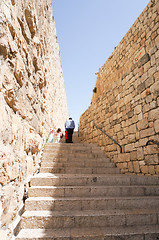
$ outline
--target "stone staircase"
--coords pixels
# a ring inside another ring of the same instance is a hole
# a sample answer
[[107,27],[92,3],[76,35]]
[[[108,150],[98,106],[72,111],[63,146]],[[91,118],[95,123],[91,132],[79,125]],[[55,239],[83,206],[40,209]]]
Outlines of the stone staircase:
[[136,240],[155,240],[159,239],[159,177],[128,175],[122,175],[119,170],[115,166],[96,145],[75,143],[71,144],[46,144],[41,164],[40,173],[36,175],[31,179],[28,193],[29,197],[25,203],[25,211],[22,217],[20,225],[21,230],[16,239],[19,240],[46,240],[50,239],[59,240]]

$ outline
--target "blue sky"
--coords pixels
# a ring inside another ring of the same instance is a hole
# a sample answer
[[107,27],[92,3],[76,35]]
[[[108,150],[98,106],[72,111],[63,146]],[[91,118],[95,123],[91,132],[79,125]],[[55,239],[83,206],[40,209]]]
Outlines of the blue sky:
[[55,19],[56,28],[59,45],[66,91],[69,111],[69,115],[75,120],[76,128],[77,130],[80,116],[90,105],[97,76],[95,74],[106,61],[128,31],[138,17],[142,12],[149,2],[149,0],[52,0],[53,8],[53,15]]

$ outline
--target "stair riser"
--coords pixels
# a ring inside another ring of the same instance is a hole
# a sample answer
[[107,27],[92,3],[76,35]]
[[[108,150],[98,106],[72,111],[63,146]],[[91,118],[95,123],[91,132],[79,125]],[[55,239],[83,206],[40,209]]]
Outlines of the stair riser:
[[99,158],[93,158],[81,157],[83,158],[75,157],[70,157],[72,156],[68,157],[66,156],[60,157],[56,156],[58,157],[53,156],[49,157],[47,156],[44,158],[42,158],[42,162],[46,162],[45,163],[49,162],[53,163],[51,162],[55,162],[58,163],[56,162],[64,163],[69,162],[67,163],[76,162],[80,162],[88,164],[90,164],[95,161],[100,164],[101,163],[110,163],[110,159],[106,158],[107,157]]
[[58,154],[58,152],[56,153],[43,153],[43,158],[48,157],[66,157],[70,158],[69,157],[75,158],[79,157],[77,158],[84,158],[82,157],[89,158],[95,158],[100,157],[98,158],[102,157],[101,158],[103,157],[104,159],[105,155],[104,154],[96,153],[74,153],[76,152],[70,153],[63,153],[63,155],[60,151]]
[[[149,178],[130,175],[119,175],[120,170],[115,168],[115,164],[111,162],[100,148],[94,145],[68,144],[46,144],[43,154],[40,171],[42,174],[35,175],[31,180],[31,186],[28,191],[29,198],[25,201],[25,211],[21,218],[20,227],[24,230],[28,229],[28,234],[24,231],[23,237],[15,239],[23,240],[27,239],[34,240],[100,240],[157,240],[158,235],[159,217],[159,208],[158,204],[159,200],[159,178]],[[40,230],[38,235],[35,230]]]
[[44,149],[44,153],[46,151],[55,151],[68,150],[68,148],[71,152],[71,150],[78,151],[93,151],[91,150],[95,151],[94,150],[102,151],[99,146],[96,145],[92,146],[89,144],[88,145],[84,144],[75,144],[77,145],[73,144],[74,145],[66,144],[59,145],[55,144],[50,144],[52,145],[46,145]]
[[155,185],[158,183],[158,179],[155,180],[157,181],[151,181],[151,178],[145,178],[145,181],[144,181],[139,178],[134,181],[134,179],[132,178],[128,178],[128,176],[120,176],[118,175],[112,176],[108,174],[107,176],[101,175],[103,176],[99,176],[93,175],[92,176],[86,175],[84,178],[82,175],[79,177],[77,176],[73,178],[74,177],[61,177],[61,178],[56,176],[55,178],[32,178],[31,181],[31,186],[77,186],[98,186],[102,185],[109,186],[120,186],[125,185],[123,186],[138,185]]
[[103,227],[120,226],[143,225],[147,225],[152,224],[150,225],[158,224],[157,219],[157,214],[137,214],[138,213],[131,215],[132,214],[107,215],[85,216],[35,216],[27,217],[27,220],[23,215],[22,219],[21,224],[20,223],[21,228],[47,228],[45,229],[54,228],[67,228],[72,227],[70,228],[85,227]]
[[53,188],[30,188],[28,193],[29,197],[92,197],[94,196],[99,197],[97,196],[106,197],[114,197],[133,196],[150,196],[154,195],[155,196],[159,196],[159,187],[151,186],[153,187],[136,187],[138,186],[132,187],[127,186],[121,187],[105,187],[103,186],[102,188],[98,187],[75,187],[71,186],[73,187]]
[[127,179],[123,179],[118,177],[117,179],[113,178],[105,177],[95,177],[91,176],[93,177],[86,177],[68,178],[35,178],[31,179],[31,186],[69,186],[102,186],[100,185],[111,186],[118,185],[118,186],[122,185],[122,184],[126,186],[130,185],[130,181],[127,181]]
[[124,200],[118,199],[93,199],[81,200],[83,199],[77,200],[72,200],[67,200],[30,200],[25,202],[25,210],[28,211],[36,211],[37,209],[43,211],[64,211],[71,210],[69,211],[76,210],[98,210],[123,209],[145,209],[149,208],[156,209],[158,208],[159,199],[122,199]]
[[80,154],[90,154],[88,153],[98,154],[105,155],[105,153],[99,149],[93,149],[89,148],[83,149],[84,148],[78,149],[74,149],[76,148],[72,149],[68,148],[64,149],[63,148],[59,149],[53,148],[55,149],[45,149],[43,153],[46,154],[58,154],[58,153],[66,155],[64,154],[73,154],[71,153]]
[[67,167],[67,168],[70,167],[93,167],[97,168],[100,167],[98,168],[103,167],[115,167],[115,164],[114,163],[100,162],[102,163],[92,162],[86,162],[86,163],[82,161],[76,162],[55,162],[57,161],[51,162],[51,161],[49,162],[43,162],[41,163],[41,167]]
[[96,159],[94,158],[105,158],[107,157],[103,154],[97,153],[73,153],[75,152],[71,153],[63,153],[63,155],[60,151],[59,153],[43,153],[43,159],[48,158],[55,158],[60,157],[60,158],[64,157],[67,158],[65,157],[70,158],[92,158]]
[[40,169],[40,173],[54,173],[55,175],[55,173],[59,174],[57,173],[66,174],[115,174],[120,173],[120,170],[117,168],[75,168],[77,167],[71,168],[45,168],[41,167]]
[[49,238],[45,237],[28,238],[26,237],[20,238],[16,238],[16,240],[155,240],[159,239],[159,234],[154,233],[150,234],[139,234],[131,233],[129,234],[123,234],[117,235],[113,234],[105,235],[99,234],[99,236],[86,236],[78,237],[73,236],[69,237],[61,236],[62,237],[58,236],[59,237],[50,236]]
[[77,229],[69,229],[64,228],[54,229],[39,229],[35,230],[35,229],[22,230],[20,235],[18,236],[17,240],[70,240],[120,240],[157,240],[159,237],[159,231],[157,226],[150,226],[145,225],[144,227],[138,226],[140,227],[136,227],[136,226],[125,229],[123,227],[119,227],[119,226],[112,229],[113,228],[98,227],[100,228],[91,228],[84,230],[79,228]]

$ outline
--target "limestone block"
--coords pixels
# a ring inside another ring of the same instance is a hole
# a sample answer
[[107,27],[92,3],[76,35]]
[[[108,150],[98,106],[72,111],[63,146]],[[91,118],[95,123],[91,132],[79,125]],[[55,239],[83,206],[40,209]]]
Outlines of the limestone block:
[[129,134],[128,137],[129,143],[137,142],[136,141],[136,134]]
[[159,58],[159,49],[157,52],[156,50],[155,57],[156,59]]
[[159,81],[157,81],[150,87],[150,91],[151,93],[153,98],[156,99],[159,95]]
[[149,112],[149,121],[153,121],[159,119],[159,107],[150,111]]
[[155,132],[158,133],[159,133],[159,119],[157,119],[154,123]]
[[153,76],[153,75],[157,70],[156,64],[155,66],[153,66],[149,69],[148,74],[150,77]]
[[131,125],[128,129],[130,130],[128,130],[129,132],[129,134],[133,134],[134,133],[135,134],[137,130],[136,128],[136,124]]
[[137,161],[133,161],[134,172],[137,173],[141,172],[140,171],[140,169],[139,162]]
[[155,82],[159,81],[159,71],[158,71],[154,74],[154,78]]
[[134,143],[132,143],[125,146],[125,152],[129,152],[133,151],[135,147]]
[[142,110],[142,106],[141,105],[137,105],[134,110],[134,114],[140,114]]
[[137,151],[134,151],[130,152],[130,160],[132,161],[137,160]]
[[137,159],[139,160],[143,160],[144,158],[144,151],[142,147],[138,148],[137,149]]
[[117,133],[118,140],[120,140],[124,138],[124,133],[125,132],[121,131]]
[[137,123],[137,128],[139,131],[143,129],[146,129],[149,125],[148,124],[148,120],[149,119],[145,118],[141,120]]
[[145,90],[146,89],[145,82],[141,83],[137,86],[137,93],[139,94]]
[[158,176],[159,173],[159,165],[155,167],[155,172]]
[[127,127],[123,129],[125,137],[126,136],[129,134],[129,128]]
[[152,175],[156,174],[155,173],[155,166],[148,166],[148,173]]
[[125,169],[124,170],[128,168],[128,163],[116,163],[116,166],[121,169]]
[[148,174],[149,173],[148,166],[141,166],[141,172],[144,174]]
[[134,168],[133,163],[131,160],[129,163],[128,161],[128,168],[129,172],[134,172]]
[[130,160],[130,154],[128,153],[120,153],[122,154],[118,154],[118,157],[117,162],[129,162]]
[[159,150],[157,146],[155,145],[149,145],[147,146],[144,147],[144,152],[147,156],[147,154],[151,155],[152,154],[159,153]]
[[150,60],[150,57],[148,53],[145,53],[144,56],[140,57],[142,58],[138,61],[138,67],[141,67],[142,66]]
[[148,128],[144,130],[141,130],[140,133],[140,138],[145,138],[151,136],[155,134],[154,129],[155,128]]
[[155,165],[159,164],[159,161],[158,154],[152,154],[154,155],[151,154],[149,155],[145,155],[145,163],[148,165]]
[[154,54],[157,50],[157,46],[153,46],[155,47],[152,47],[149,51],[150,56]]

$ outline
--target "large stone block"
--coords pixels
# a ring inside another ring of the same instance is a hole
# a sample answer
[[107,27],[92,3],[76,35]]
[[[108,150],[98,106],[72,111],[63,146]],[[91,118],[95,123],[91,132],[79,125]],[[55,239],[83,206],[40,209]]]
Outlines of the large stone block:
[[141,67],[142,66],[150,60],[150,57],[148,53],[145,53],[144,56],[140,57],[142,58],[138,61],[138,67]]
[[146,118],[144,119],[143,119],[137,123],[137,127],[139,131],[145,129],[149,126],[148,121],[148,119]]

